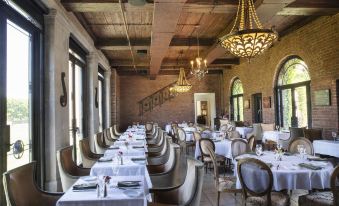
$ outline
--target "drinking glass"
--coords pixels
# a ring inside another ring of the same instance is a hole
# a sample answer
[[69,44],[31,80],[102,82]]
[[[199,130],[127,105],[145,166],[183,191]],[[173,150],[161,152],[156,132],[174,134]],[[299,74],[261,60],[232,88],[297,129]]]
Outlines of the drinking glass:
[[105,197],[104,196],[104,185],[105,187],[104,183],[105,184],[104,180],[104,176],[100,175],[97,177],[97,183],[99,188],[97,189],[99,189],[98,196],[101,198]]
[[281,144],[277,144],[277,149],[280,150],[282,149],[282,145]]
[[280,127],[281,126],[277,125],[275,127],[278,132],[280,128]]
[[256,147],[256,155],[259,156],[262,154],[262,145],[261,144],[257,144]]
[[338,132],[332,132],[332,136],[334,140],[335,141],[336,141],[337,133]]

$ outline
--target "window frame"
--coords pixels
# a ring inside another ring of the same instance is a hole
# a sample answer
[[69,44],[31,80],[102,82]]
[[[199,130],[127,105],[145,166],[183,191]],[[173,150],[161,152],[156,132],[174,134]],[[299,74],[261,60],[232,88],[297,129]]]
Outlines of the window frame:
[[[243,91],[243,85],[240,79],[239,78],[235,78],[232,83],[231,88],[230,105],[231,106],[230,119],[233,121],[242,121],[244,120],[240,120],[240,113],[239,100],[241,97],[243,102],[244,102],[243,93],[241,94],[233,94],[233,89],[235,85],[236,81],[240,81],[242,89]],[[235,119],[235,114],[234,116],[235,110],[234,103],[234,99],[237,99],[237,115],[238,113],[236,120]],[[242,115],[244,118],[244,111]]]
[[[275,82],[274,94],[276,103],[275,106],[275,119],[276,125],[279,125],[280,129],[284,127],[283,111],[282,98],[282,91],[284,90],[291,89],[292,109],[291,124],[291,127],[295,127],[300,126],[293,123],[292,118],[296,118],[295,101],[295,97],[294,93],[296,88],[302,87],[306,86],[307,106],[307,123],[309,128],[312,124],[312,114],[311,93],[310,88],[311,80],[304,81],[296,83],[289,84],[283,85],[278,85],[279,81],[280,74],[284,68],[285,64],[289,61],[296,58],[304,62],[303,59],[298,56],[294,55],[292,55],[285,59],[281,64],[278,71]],[[309,72],[308,75],[310,75]]]

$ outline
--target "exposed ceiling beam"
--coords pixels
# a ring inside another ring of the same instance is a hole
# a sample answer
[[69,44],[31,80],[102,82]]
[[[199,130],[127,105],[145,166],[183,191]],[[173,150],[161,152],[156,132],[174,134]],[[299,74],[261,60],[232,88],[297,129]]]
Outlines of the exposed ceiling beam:
[[[77,12],[119,12],[120,7],[118,3],[107,0],[61,0],[61,2],[68,11]],[[182,6],[183,12],[190,13],[235,13],[237,9],[237,3],[233,2],[226,2],[219,4],[214,4],[213,1],[208,1],[201,3],[198,2],[194,3],[188,3]],[[146,3],[146,5],[138,7],[137,6],[133,6],[128,3],[124,3],[124,7],[128,11],[132,12],[137,11],[152,12],[154,8],[154,3]],[[173,1],[167,1],[173,3],[179,1],[177,0]]]
[[[148,75],[148,70],[146,69],[141,69],[136,72],[131,68],[125,68],[123,69],[118,69],[117,71],[120,76],[140,76],[144,75],[144,76]],[[161,69],[158,74],[159,75],[178,75],[180,70],[178,69]],[[222,74],[223,70],[224,69],[231,69],[231,67],[224,67],[224,68],[212,69],[208,71],[210,72],[206,75],[217,74]]]
[[[98,49],[111,50],[129,50],[127,39],[123,38],[115,38],[113,39],[101,39],[97,41],[96,46]],[[186,49],[197,50],[198,48],[197,39],[195,38],[173,38],[170,43],[170,45],[171,49],[182,50],[188,50]],[[151,44],[151,39],[149,38],[146,38],[142,39],[131,39],[131,44],[134,50],[148,50]],[[215,43],[215,39],[213,38],[209,38],[205,39],[203,38],[204,39],[199,39],[199,43],[200,49],[204,49],[209,47],[213,45]]]
[[184,5],[187,0],[174,0],[170,1],[164,0],[159,0],[154,3],[153,20],[151,40],[150,54],[151,58],[150,63],[150,79],[155,79],[160,69],[161,65],[163,59],[166,55],[172,39],[175,33],[177,24]]
[[[338,1],[334,0],[307,0],[297,0],[275,14],[277,15],[331,15],[337,13],[339,8]],[[118,2],[113,2],[110,0],[60,0],[64,6],[68,11],[77,12],[120,12],[120,7]],[[215,13],[234,14],[237,10],[237,1],[229,1],[217,2],[217,4],[213,1],[195,1],[193,2],[188,2],[183,6],[182,11],[186,13]],[[154,8],[154,3],[146,3],[146,5],[139,7],[130,5],[126,0],[123,7],[128,11],[133,12],[135,11],[152,12]],[[290,1],[274,0],[266,1],[267,3],[273,5],[288,2],[292,2]]]
[[[209,68],[218,67],[223,67],[231,65],[237,65],[240,63],[239,58],[224,58],[222,59],[217,59],[212,62],[209,66]],[[179,63],[177,60],[173,59],[164,59],[162,62],[161,67],[178,67],[182,66],[186,67],[189,66],[189,61],[188,59],[184,60],[181,60]],[[133,66],[133,62],[129,60],[111,60],[110,63],[111,66],[116,68],[121,67],[131,67]],[[137,61],[136,66],[140,68],[145,67],[143,68],[151,66],[150,65],[149,62],[138,62]]]

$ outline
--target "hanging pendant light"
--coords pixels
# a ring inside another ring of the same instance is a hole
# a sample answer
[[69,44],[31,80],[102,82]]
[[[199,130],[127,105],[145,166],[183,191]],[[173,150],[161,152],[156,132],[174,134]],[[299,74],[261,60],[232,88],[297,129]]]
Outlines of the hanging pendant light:
[[178,79],[174,87],[172,88],[176,91],[174,92],[181,93],[188,92],[192,87],[192,85],[187,81],[184,68],[180,68],[180,70],[179,74]]
[[[200,57],[200,53],[198,29],[197,31],[197,44],[198,48],[197,57],[193,60],[190,61],[191,67],[191,74],[195,76],[200,80],[208,73],[207,60]],[[199,27],[199,25],[197,25],[196,28],[197,30]]]
[[256,12],[254,7],[253,0],[239,0],[239,4],[237,13],[235,21],[232,29],[230,33],[224,36],[220,39],[221,46],[225,48],[235,56],[248,58],[249,62],[251,58],[252,58],[263,53],[266,50],[278,39],[278,33],[271,29],[263,29]]

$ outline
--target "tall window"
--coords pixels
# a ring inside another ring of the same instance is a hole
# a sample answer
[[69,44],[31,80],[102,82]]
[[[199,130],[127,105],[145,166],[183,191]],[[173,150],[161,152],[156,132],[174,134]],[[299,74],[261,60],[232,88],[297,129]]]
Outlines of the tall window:
[[80,159],[79,140],[83,139],[84,133],[84,126],[83,121],[84,123],[83,104],[83,85],[84,79],[85,57],[86,55],[73,39],[71,37],[70,41],[69,60],[69,68],[68,72],[69,78],[68,77],[69,83],[69,90],[68,94],[69,104],[69,113],[70,141],[70,145],[74,145],[74,152],[73,150],[74,160],[80,164]]
[[310,78],[307,66],[303,60],[296,56],[292,56],[285,61],[280,70],[277,80],[276,95],[277,109],[277,116],[276,121],[282,128],[287,129],[290,127],[305,127],[311,124],[310,111]]
[[243,87],[241,82],[239,78],[235,79],[232,85],[231,92],[231,97],[230,101],[231,107],[231,120],[238,121],[243,121]]
[[103,131],[104,125],[104,111],[103,107],[104,99],[104,71],[99,66],[98,75],[98,80],[97,97],[98,104],[99,116],[99,130],[100,132]]

